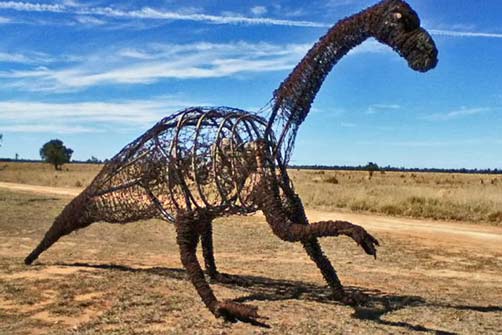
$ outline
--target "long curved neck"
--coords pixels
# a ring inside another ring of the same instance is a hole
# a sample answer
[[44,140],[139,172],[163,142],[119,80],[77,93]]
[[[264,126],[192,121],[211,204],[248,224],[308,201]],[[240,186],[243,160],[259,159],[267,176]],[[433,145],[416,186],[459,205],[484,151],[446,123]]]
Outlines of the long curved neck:
[[285,165],[289,160],[295,137],[298,127],[305,119],[309,112],[316,95],[326,77],[336,63],[353,48],[365,41],[370,35],[368,26],[370,21],[369,9],[368,9],[350,17],[343,19],[334,26],[316,43],[275,92],[272,101],[272,110],[268,125],[267,132],[273,132],[277,137],[276,157]]

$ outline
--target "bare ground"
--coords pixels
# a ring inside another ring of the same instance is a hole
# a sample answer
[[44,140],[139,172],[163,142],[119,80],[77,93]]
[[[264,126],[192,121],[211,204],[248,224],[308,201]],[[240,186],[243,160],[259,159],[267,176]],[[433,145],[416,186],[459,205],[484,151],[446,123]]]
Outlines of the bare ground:
[[502,228],[498,227],[341,213],[308,211],[310,220],[343,219],[362,225],[382,242],[377,261],[365,255],[347,238],[323,239],[323,246],[350,291],[368,294],[368,300],[363,306],[352,308],[333,301],[320,274],[299,245],[286,243],[275,238],[260,215],[218,220],[215,225],[215,245],[217,262],[221,271],[231,274],[235,284],[213,284],[216,295],[259,306],[261,314],[269,317],[270,330],[243,324],[230,325],[216,319],[205,309],[185,275],[179,260],[173,227],[165,222],[152,221],[123,225],[97,224],[62,239],[43,255],[35,266],[27,267],[22,264],[23,259],[39,241],[54,218],[77,189],[60,189],[0,183],[0,320],[0,334],[182,334],[189,333],[212,334],[353,334],[424,333],[449,334],[502,334]]

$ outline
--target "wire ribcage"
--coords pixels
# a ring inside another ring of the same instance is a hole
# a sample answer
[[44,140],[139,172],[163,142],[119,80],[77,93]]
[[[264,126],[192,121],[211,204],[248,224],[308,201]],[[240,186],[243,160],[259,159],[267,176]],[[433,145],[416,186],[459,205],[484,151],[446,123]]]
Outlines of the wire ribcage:
[[137,139],[128,145],[107,164],[89,187],[92,203],[92,211],[96,219],[111,222],[128,222],[160,216],[171,221],[179,210],[189,211],[203,208],[222,214],[248,213],[257,210],[249,198],[253,187],[252,177],[257,169],[257,143],[262,143],[266,122],[262,117],[236,109],[221,107],[219,108],[190,108],[165,118]]

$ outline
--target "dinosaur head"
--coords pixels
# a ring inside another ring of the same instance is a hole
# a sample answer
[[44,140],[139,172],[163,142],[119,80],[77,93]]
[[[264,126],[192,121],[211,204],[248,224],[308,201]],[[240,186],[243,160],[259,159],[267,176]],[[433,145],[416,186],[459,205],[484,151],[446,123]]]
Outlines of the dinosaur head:
[[405,2],[401,0],[386,0],[369,9],[371,16],[369,30],[370,34],[379,41],[390,46],[399,54],[406,59],[410,67],[414,70],[424,72],[434,68],[438,62],[438,52],[432,38],[426,30],[420,27],[420,20],[416,12]]

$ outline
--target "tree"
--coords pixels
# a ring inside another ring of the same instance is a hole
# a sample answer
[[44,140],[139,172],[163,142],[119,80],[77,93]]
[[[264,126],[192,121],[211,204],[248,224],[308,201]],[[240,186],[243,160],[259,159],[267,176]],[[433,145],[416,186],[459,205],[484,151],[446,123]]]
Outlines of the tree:
[[369,179],[371,179],[374,173],[374,172],[379,170],[379,168],[377,164],[372,162],[370,162],[365,166],[365,170],[367,170],[369,174]]
[[73,150],[64,146],[62,141],[58,139],[54,139],[44,144],[40,150],[40,155],[43,160],[51,164],[53,164],[56,170],[61,170],[61,166],[65,163],[69,162],[73,153]]
[[90,157],[92,158],[90,158],[86,161],[87,163],[96,164],[100,164],[101,162],[97,157],[93,156]]

